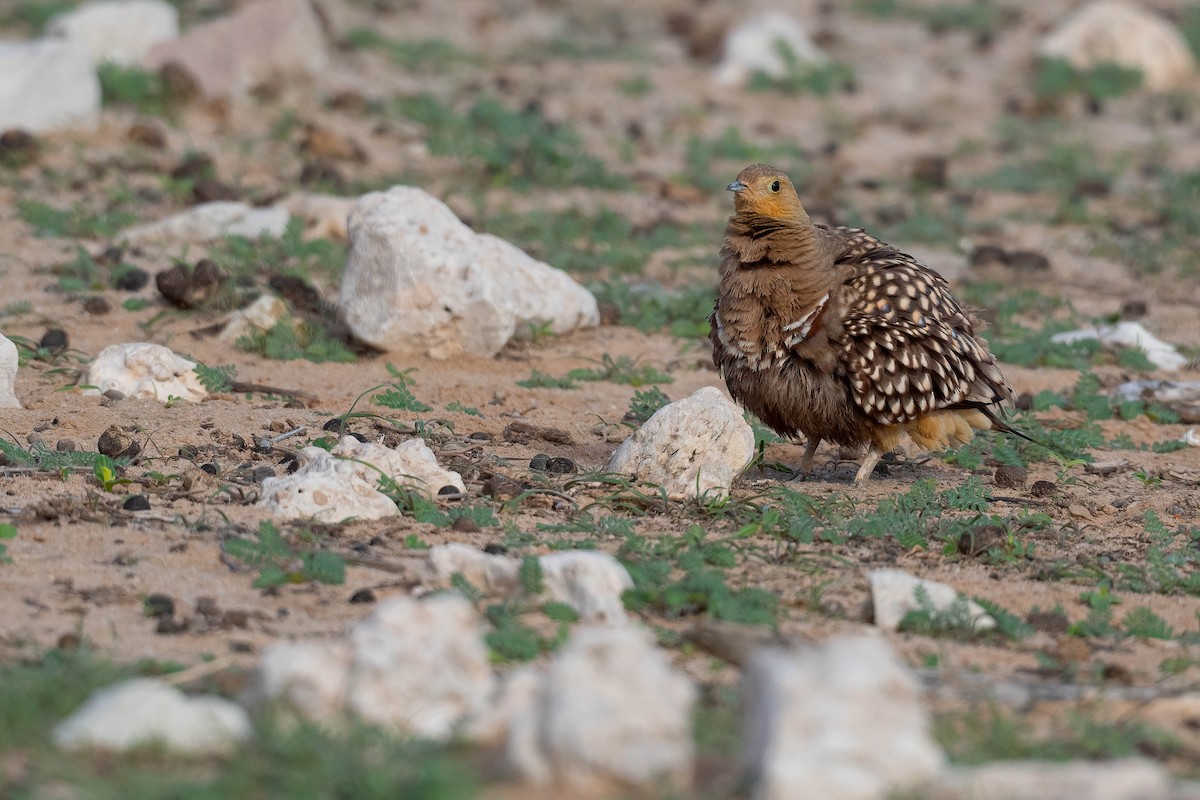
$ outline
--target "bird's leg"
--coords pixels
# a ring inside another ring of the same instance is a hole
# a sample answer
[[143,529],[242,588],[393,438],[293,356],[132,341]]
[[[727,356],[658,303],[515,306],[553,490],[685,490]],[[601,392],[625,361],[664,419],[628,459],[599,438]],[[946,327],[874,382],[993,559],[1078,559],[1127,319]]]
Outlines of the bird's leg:
[[868,450],[856,475],[854,481],[856,483],[863,483],[872,473],[876,465],[885,453],[872,445]]
[[801,473],[805,475],[811,475],[813,472],[813,462],[816,451],[822,440],[820,436],[809,436],[807,440],[804,453],[801,461],[800,468]]

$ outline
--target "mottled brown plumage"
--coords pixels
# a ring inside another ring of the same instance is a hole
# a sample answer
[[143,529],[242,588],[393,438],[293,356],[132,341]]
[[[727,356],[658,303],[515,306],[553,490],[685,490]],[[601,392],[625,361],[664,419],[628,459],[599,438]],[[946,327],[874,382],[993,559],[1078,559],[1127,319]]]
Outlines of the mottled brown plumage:
[[943,278],[908,255],[858,229],[817,225],[810,220],[785,173],[758,163],[743,170],[728,188],[735,193],[735,213],[729,221],[721,257],[719,297],[710,320],[714,359],[733,397],[781,435],[808,438],[801,469],[810,472],[816,447],[825,440],[852,447],[870,445],[855,481],[866,479],[882,455],[894,449],[905,431],[918,445],[932,450],[970,441],[974,429],[988,429],[996,419],[989,407],[1012,398],[1012,390],[983,341],[975,337],[977,322],[956,302]]

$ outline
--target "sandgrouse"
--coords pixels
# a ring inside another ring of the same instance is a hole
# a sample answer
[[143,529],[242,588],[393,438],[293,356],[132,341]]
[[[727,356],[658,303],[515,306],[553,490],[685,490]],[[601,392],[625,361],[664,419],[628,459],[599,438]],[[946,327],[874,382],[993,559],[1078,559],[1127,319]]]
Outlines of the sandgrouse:
[[905,431],[918,446],[933,450],[971,441],[974,429],[1007,428],[989,408],[1013,396],[984,341],[975,337],[976,322],[952,296],[944,279],[912,257],[858,229],[813,224],[786,173],[759,163],[744,169],[727,188],[735,194],[735,213],[729,220],[721,255],[719,296],[710,319],[714,360],[733,397],[779,434],[808,439],[800,470],[809,474],[817,446],[826,440],[850,447],[870,446],[855,479],[857,483],[870,475],[882,455],[894,449]]

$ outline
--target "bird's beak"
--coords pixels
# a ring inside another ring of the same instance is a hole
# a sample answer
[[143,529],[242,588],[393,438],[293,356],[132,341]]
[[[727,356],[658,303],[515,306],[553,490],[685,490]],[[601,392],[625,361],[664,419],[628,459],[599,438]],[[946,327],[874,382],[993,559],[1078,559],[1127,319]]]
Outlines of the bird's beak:
[[726,190],[735,193],[739,193],[747,189],[747,185],[739,180],[735,180],[726,187]]

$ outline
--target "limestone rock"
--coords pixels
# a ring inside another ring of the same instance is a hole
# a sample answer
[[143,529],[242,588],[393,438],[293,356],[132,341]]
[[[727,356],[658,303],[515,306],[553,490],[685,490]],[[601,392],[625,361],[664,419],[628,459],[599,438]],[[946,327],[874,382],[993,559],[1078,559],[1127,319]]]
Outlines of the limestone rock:
[[750,461],[754,452],[754,436],[740,409],[715,387],[703,387],[687,398],[669,404],[658,411],[619,446],[608,463],[608,471],[626,474],[664,487],[671,498],[720,497],[727,495],[734,479]]
[[257,0],[246,5],[237,12],[194,27],[182,37],[156,45],[146,56],[145,63],[156,70],[174,64],[192,77],[203,97],[213,99],[241,96],[260,86],[281,84],[318,77],[325,69],[330,61],[319,17],[308,0]]
[[263,652],[247,700],[252,707],[270,701],[276,701],[282,709],[308,721],[336,727],[344,721],[348,677],[352,654],[347,642],[341,639],[333,641],[281,642],[270,645]]
[[[628,621],[621,595],[633,586],[632,578],[621,563],[606,553],[579,550],[554,553],[540,556],[546,598],[570,605],[585,622],[620,624]],[[435,589],[449,588],[454,574],[460,574],[486,596],[508,596],[520,591],[520,560],[500,555],[492,555],[465,544],[451,543],[431,547],[422,567],[422,583],[426,588]]]
[[1182,423],[1190,424],[1200,422],[1200,381],[1139,380],[1120,384],[1112,391],[1111,396],[1115,399],[1126,402],[1130,402],[1139,400],[1163,405],[1179,416]]
[[139,399],[154,399],[166,404],[172,397],[188,401],[199,402],[208,394],[194,370],[197,364],[160,345],[148,343],[127,343],[108,346],[88,365],[80,383],[96,388],[83,389],[83,395],[97,395],[112,390],[120,391],[125,397]]
[[47,26],[47,35],[61,37],[78,46],[88,53],[93,64],[111,62],[128,66],[137,65],[155,44],[175,38],[179,35],[178,10],[163,0],[93,0],[51,19]]
[[760,72],[775,78],[785,77],[790,66],[781,51],[786,49],[800,65],[821,65],[827,62],[827,56],[815,45],[802,25],[788,14],[778,11],[764,11],[737,25],[726,37],[722,59],[713,76],[717,85],[736,86],[744,84],[753,74]]
[[1089,339],[1095,339],[1107,346],[1114,348],[1128,347],[1141,349],[1145,353],[1148,360],[1158,368],[1171,371],[1182,369],[1189,363],[1189,359],[1178,351],[1174,346],[1158,338],[1138,322],[1122,321],[1114,325],[1094,327],[1059,333],[1052,336],[1051,341],[1069,343]]
[[[921,579],[899,570],[888,569],[871,571],[868,575],[872,596],[876,626],[886,630],[896,630],[906,614],[919,608],[915,590],[922,587],[930,604],[939,611],[949,611],[958,599],[960,594],[952,587],[941,583]],[[997,623],[984,609],[974,602],[967,600],[967,607],[976,630],[993,629]]]
[[92,747],[120,751],[158,743],[175,752],[197,755],[226,753],[252,734],[249,718],[240,705],[218,697],[189,697],[167,683],[152,679],[140,678],[105,688],[95,693],[81,708],[55,728],[54,741],[59,747],[73,749]]
[[507,750],[509,763],[529,781],[558,785],[578,792],[598,790],[616,784],[683,790],[691,783],[693,748],[690,719],[696,691],[689,679],[675,668],[646,631],[633,627],[579,627],[537,678],[527,673],[510,679],[511,705],[517,707],[510,717]]
[[1088,4],[1063,21],[1060,26],[1042,41],[1040,51],[1044,56],[1064,59],[1078,69],[1084,70],[1108,63],[1142,71],[1145,87],[1154,90],[1165,90],[1182,87],[1195,83],[1196,63],[1187,41],[1180,31],[1166,19],[1136,4],[1119,0],[1102,0]]
[[388,191],[368,194],[360,199],[349,220],[350,248],[338,303],[349,327],[358,339],[384,350],[443,359],[463,354],[494,355],[515,337],[525,335],[531,325],[547,323],[554,334],[599,324],[599,313],[594,297],[566,274],[530,257],[509,243],[488,234],[477,234],[464,225],[445,204],[418,188],[395,187]]
[[131,227],[122,232],[121,237],[133,244],[143,246],[165,246],[181,244],[201,244],[232,235],[254,238],[264,235],[278,238],[284,234],[290,217],[286,209],[276,207],[256,208],[237,201],[217,201],[198,205],[182,213],[160,220]]
[[263,294],[248,306],[231,314],[218,336],[220,340],[233,342],[242,337],[247,337],[268,332],[279,322],[290,317],[287,303],[275,295]]
[[348,219],[356,204],[356,198],[322,194],[304,193],[295,193],[283,199],[280,203],[293,216],[304,220],[306,227],[306,235],[315,238],[326,238],[342,242],[348,241]]
[[0,408],[21,408],[20,403],[14,392],[15,383],[19,362],[19,356],[16,346],[0,333]]
[[960,767],[950,770],[927,787],[921,795],[932,800],[1080,800],[1166,800],[1172,796],[1169,775],[1162,766],[1146,759],[1129,758],[1110,761],[1079,761],[1062,763],[1038,761],[1004,761],[971,767]]
[[36,41],[0,43],[0,129],[21,128],[35,133],[91,120],[99,113],[101,102],[100,85],[87,50],[79,45],[65,40],[48,39]]
[[360,442],[352,436],[346,435],[330,451],[333,456],[347,459],[362,480],[373,485],[378,483],[381,474],[394,480],[402,487],[417,490],[429,497],[435,497],[442,487],[451,486],[459,492],[465,492],[465,485],[461,476],[457,473],[440,467],[432,450],[418,437],[406,440],[392,449],[380,444]]
[[420,491],[432,499],[446,484],[464,492],[465,486],[459,474],[440,468],[433,453],[421,439],[408,440],[393,448],[371,443],[363,443],[351,436],[344,436],[329,452],[317,447],[304,447],[298,454],[299,467],[291,475],[264,479],[259,506],[278,516],[314,518],[321,521],[334,522],[349,518],[376,519],[400,514],[395,502],[379,490],[380,476],[392,477],[401,486]]
[[755,800],[791,800],[802,796],[825,800],[859,800],[888,797],[891,791],[913,787],[938,773],[944,757],[930,734],[930,720],[917,679],[880,638],[854,637],[832,640],[821,646],[796,650],[764,649],[753,656],[743,675],[745,718],[745,761]]
[[402,596],[383,602],[369,619],[355,628],[350,635],[353,659],[348,679],[348,707],[359,719],[402,733],[437,739],[449,739],[467,718],[483,711],[494,690],[494,680],[480,617],[470,602],[460,595],[447,593],[420,600]]
[[400,513],[394,501],[379,491],[376,482],[367,482],[361,478],[361,466],[335,457],[319,447],[305,447],[297,453],[298,469],[290,475],[266,478],[262,483],[261,496],[257,506],[276,516],[291,518],[308,518],[325,522],[337,522],[352,518],[368,520],[394,516]]

